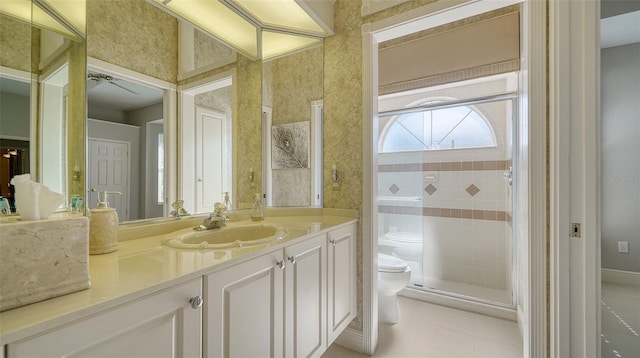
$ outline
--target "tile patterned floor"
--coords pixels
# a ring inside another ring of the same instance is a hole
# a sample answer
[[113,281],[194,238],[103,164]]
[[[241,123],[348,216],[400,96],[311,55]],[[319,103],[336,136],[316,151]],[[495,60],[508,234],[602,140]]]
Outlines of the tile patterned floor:
[[[384,324],[380,326],[378,348],[373,357],[387,358],[449,357],[490,357],[494,358],[503,357],[522,357],[522,343],[518,327],[516,322],[491,317],[423,302],[400,296],[401,321],[395,325]],[[367,356],[334,344],[324,353],[323,358],[351,358]]]

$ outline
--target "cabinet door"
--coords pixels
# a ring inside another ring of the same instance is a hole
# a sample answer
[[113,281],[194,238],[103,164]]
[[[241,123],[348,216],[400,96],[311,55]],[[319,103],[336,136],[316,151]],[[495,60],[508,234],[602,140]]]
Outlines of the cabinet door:
[[328,234],[328,322],[328,340],[327,344],[330,345],[355,317],[356,309],[356,259],[355,246],[356,230],[355,224],[344,228],[333,231]]
[[285,270],[285,344],[287,357],[320,357],[326,348],[326,235],[322,235],[285,248],[285,253],[287,260],[287,266]]
[[138,300],[122,305],[80,321],[35,337],[16,342],[8,345],[7,357],[174,357],[201,357],[201,327],[202,317],[200,308],[193,309],[189,301],[192,297],[201,295],[202,284],[200,278]]
[[283,250],[278,250],[205,276],[205,289],[207,296],[205,311],[206,316],[204,330],[206,339],[204,343],[205,357],[283,357],[283,322],[284,318],[283,305],[283,279],[286,262],[283,258]]

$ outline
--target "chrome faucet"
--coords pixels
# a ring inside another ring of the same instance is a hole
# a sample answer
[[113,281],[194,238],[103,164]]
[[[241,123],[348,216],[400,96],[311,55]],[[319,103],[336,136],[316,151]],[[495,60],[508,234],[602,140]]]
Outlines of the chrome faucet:
[[172,217],[179,217],[188,216],[190,215],[183,206],[184,202],[183,200],[177,200],[176,202],[172,203],[172,206],[174,210],[171,211],[169,215]]
[[201,231],[209,230],[214,229],[218,229],[223,227],[229,219],[225,214],[227,208],[224,204],[220,203],[214,203],[214,210],[203,222],[203,223],[194,228],[194,230]]

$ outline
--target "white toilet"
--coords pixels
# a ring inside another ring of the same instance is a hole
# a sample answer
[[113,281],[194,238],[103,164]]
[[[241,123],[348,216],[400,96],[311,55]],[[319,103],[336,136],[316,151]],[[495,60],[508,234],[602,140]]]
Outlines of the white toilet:
[[411,268],[404,260],[387,254],[379,253],[378,256],[378,320],[382,323],[395,323],[399,322],[400,316],[399,308],[397,300],[397,293],[407,285],[411,276]]
[[423,238],[420,234],[409,232],[400,231],[390,228],[391,230],[378,240],[378,252],[379,252],[402,258],[411,267],[412,275],[409,283],[422,283]]

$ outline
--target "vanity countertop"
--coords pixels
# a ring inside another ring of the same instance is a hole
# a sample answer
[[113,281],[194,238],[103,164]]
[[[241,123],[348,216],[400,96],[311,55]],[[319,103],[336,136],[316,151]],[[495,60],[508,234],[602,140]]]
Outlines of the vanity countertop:
[[[162,245],[162,240],[170,236],[191,231],[191,226],[158,234],[158,226],[163,224],[153,224],[121,229],[118,251],[102,255],[91,255],[89,261],[91,288],[77,292],[6,311],[0,313],[0,346],[38,333],[135,299],[164,289],[225,267],[254,257],[264,252],[279,248],[292,241],[308,235],[321,234],[335,228],[353,223],[357,220],[357,213],[352,210],[324,209],[302,209],[293,211],[277,209],[267,213],[264,222],[285,227],[289,232],[285,238],[266,244],[249,247],[215,250],[195,250],[175,249]],[[227,225],[239,225],[248,223],[241,216]],[[136,238],[134,232],[147,232],[147,236]],[[195,219],[191,217],[189,223]]]

